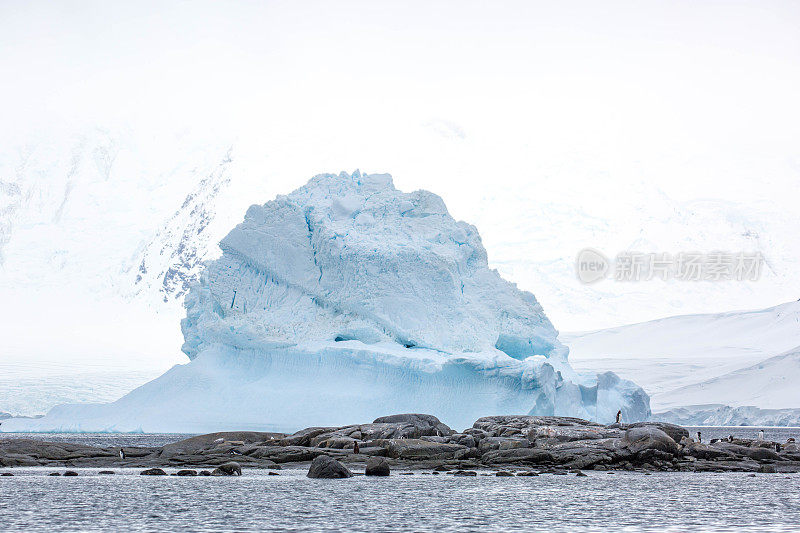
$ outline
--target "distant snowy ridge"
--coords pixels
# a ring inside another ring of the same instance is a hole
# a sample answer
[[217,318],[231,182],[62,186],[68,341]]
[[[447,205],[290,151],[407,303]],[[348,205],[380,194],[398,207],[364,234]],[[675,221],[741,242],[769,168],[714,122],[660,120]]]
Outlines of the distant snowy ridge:
[[588,370],[600,367],[613,370],[622,376],[639,382],[651,396],[655,416],[690,424],[723,423],[774,425],[786,423],[794,424],[800,411],[800,330],[800,302],[790,302],[762,310],[680,316],[592,332],[562,335],[562,340],[570,346],[572,363],[577,369]]
[[213,244],[213,238],[208,229],[216,214],[216,200],[220,193],[230,182],[230,173],[228,169],[231,160],[230,151],[218,166],[200,180],[186,197],[180,207],[161,227],[142,252],[133,285],[136,292],[159,292],[164,303],[183,297],[198,277],[202,266],[202,261],[209,258]]
[[790,409],[762,409],[752,406],[733,407],[719,404],[711,405],[695,405],[677,408],[662,412],[653,414],[653,419],[686,426],[761,426],[800,427],[800,408]]
[[532,294],[519,290],[488,267],[486,251],[474,226],[453,220],[440,197],[426,191],[403,193],[394,188],[390,175],[321,174],[293,193],[248,209],[245,219],[219,243],[224,255],[210,262],[186,298],[187,315],[181,325],[191,363],[177,367],[112,404],[88,406],[68,405],[55,408],[43,419],[23,423],[27,429],[190,431],[260,428],[282,430],[375,417],[398,411],[433,412],[448,424],[466,427],[478,416],[501,413],[557,414],[609,422],[620,408],[626,420],[641,420],[650,415],[649,398],[639,387],[608,372],[579,377],[568,364],[568,351]]

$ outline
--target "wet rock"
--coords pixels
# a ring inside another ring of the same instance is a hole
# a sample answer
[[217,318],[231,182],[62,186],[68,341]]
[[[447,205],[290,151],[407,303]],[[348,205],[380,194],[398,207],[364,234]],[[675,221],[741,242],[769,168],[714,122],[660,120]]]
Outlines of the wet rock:
[[369,457],[367,460],[365,470],[365,475],[370,476],[390,476],[390,469],[388,461],[382,457]]
[[352,477],[353,474],[343,465],[338,461],[330,456],[320,455],[313,459],[306,477],[312,478],[335,479]]
[[47,475],[52,476],[54,477],[56,476],[60,476],[62,475],[58,472],[52,472]]
[[583,472],[579,470],[576,474],[576,477],[588,477],[588,475]]
[[199,472],[199,476],[211,476],[211,472],[207,470],[203,470]]
[[7,472],[2,472],[4,473],[0,473],[0,477],[13,477],[14,475],[13,473]]
[[538,477],[539,474],[537,472],[527,471],[522,471],[524,472],[519,472],[515,475],[518,477]]
[[228,462],[220,465],[211,472],[211,476],[241,476],[242,472],[241,465],[237,462]]
[[79,475],[77,472],[73,471],[65,471],[63,475],[65,477],[74,477]]
[[167,474],[163,469],[159,468],[149,468],[151,469],[147,469],[140,472],[140,475],[158,476],[167,475]]
[[197,476],[198,474],[196,470],[188,469],[181,469],[183,470],[178,470],[175,475],[178,476]]
[[270,471],[268,473],[269,476],[279,476],[280,474],[276,472]]
[[114,475],[115,473],[114,471],[108,470],[102,470],[97,473],[100,475]]
[[497,477],[512,477],[515,475],[510,472],[506,471],[499,471],[495,473],[496,478]]
[[775,466],[771,464],[764,464],[760,466],[759,471],[761,473],[777,473],[777,470]]
[[477,476],[477,472],[473,471],[465,470],[458,470],[453,473],[454,476],[472,477]]

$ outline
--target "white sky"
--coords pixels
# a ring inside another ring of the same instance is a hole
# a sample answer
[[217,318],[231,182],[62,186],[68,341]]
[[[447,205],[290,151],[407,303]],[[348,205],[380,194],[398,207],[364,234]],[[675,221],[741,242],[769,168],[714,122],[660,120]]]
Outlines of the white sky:
[[[601,221],[641,209],[641,188],[654,188],[679,201],[701,198],[770,205],[786,213],[796,212],[800,191],[800,2],[731,2],[288,2],[139,2],[85,1],[35,2],[0,0],[0,143],[16,143],[30,134],[97,127],[127,131],[151,152],[157,152],[161,135],[183,134],[215,144],[235,144],[244,206],[295,189],[316,173],[360,169],[369,172],[390,172],[401,190],[425,188],[442,195],[454,216],[477,224],[492,259],[503,265],[521,264],[534,254],[547,260],[546,252],[516,245],[546,198],[558,209],[564,203]],[[636,312],[636,298],[615,302],[630,311],[604,319],[599,312],[582,321],[522,267],[500,271],[540,297],[559,328],[572,329],[650,318],[667,308]],[[673,309],[690,312],[757,307],[797,298],[793,288],[773,287],[754,300],[750,291],[716,302],[684,292],[669,296]],[[597,243],[585,227],[571,228],[555,261]],[[598,294],[598,303],[617,287],[607,285]],[[508,219],[522,220],[509,238]],[[507,198],[514,198],[514,209],[503,207]],[[170,160],[166,151],[153,157]]]

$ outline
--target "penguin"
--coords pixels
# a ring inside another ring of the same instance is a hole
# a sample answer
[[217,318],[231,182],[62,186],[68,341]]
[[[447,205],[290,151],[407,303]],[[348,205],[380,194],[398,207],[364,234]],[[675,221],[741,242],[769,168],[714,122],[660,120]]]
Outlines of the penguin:
[[701,433],[699,430],[697,433],[697,439],[698,443],[702,443]]
[[120,447],[119,454],[120,459],[124,460],[125,458],[125,454],[123,449],[121,448]]

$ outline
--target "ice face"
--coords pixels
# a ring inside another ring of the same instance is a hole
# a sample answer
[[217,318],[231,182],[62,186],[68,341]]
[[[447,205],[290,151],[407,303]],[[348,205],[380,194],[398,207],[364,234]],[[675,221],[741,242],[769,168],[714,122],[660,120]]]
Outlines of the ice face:
[[[398,192],[389,175],[321,174],[293,193],[248,209],[245,219],[222,240],[223,257],[210,263],[199,284],[186,298],[187,317],[182,321],[185,353],[194,359],[212,347],[219,357],[219,345],[272,359],[295,357],[297,373],[310,372],[308,353],[324,354],[331,381],[341,380],[333,360],[353,361],[368,371],[350,390],[374,390],[374,380],[399,380],[400,390],[359,400],[380,408],[380,412],[395,412],[405,396],[421,396],[408,380],[424,383],[449,401],[416,401],[406,407],[436,414],[452,422],[474,420],[478,413],[500,412],[505,400],[497,402],[497,395],[517,398],[505,407],[517,412],[572,415],[611,421],[621,408],[629,421],[649,416],[649,400],[641,389],[608,373],[591,379],[578,378],[567,362],[568,351],[533,295],[517,288],[488,267],[487,256],[476,227],[451,218],[442,199],[428,191]],[[335,394],[328,399],[346,412],[357,412],[358,394],[343,406]],[[277,387],[286,387],[292,376],[273,371]],[[465,401],[467,395],[488,386],[494,393],[480,396]],[[319,386],[307,393],[325,395]]]
[[453,427],[466,427],[481,416],[500,414],[556,414],[610,422],[621,409],[626,422],[649,417],[649,397],[639,387],[610,373],[581,378],[568,366],[568,351],[533,295],[517,288],[488,267],[487,255],[475,227],[451,218],[441,198],[427,191],[399,192],[388,175],[355,174],[319,175],[291,194],[248,209],[244,220],[221,241],[222,257],[207,264],[199,282],[185,299],[187,314],[181,325],[185,340],[183,349],[193,362],[177,367],[112,404],[97,406],[61,406],[36,423],[36,428],[96,430],[192,431],[261,428],[286,432],[308,426],[345,424],[399,412],[429,412]]
[[209,265],[201,285],[187,299],[188,316],[184,324],[185,352],[193,358],[207,345],[221,340],[229,345],[280,344],[318,340],[353,339],[368,343],[383,340],[411,348],[427,348],[448,353],[481,352],[497,348],[516,359],[542,355],[561,370],[568,351],[557,341],[557,333],[532,295],[519,290],[488,268],[486,252],[474,227],[451,218],[441,198],[424,190],[406,194],[395,189],[389,176],[356,174],[321,175],[291,194],[249,209],[243,222],[221,241],[223,257]]

